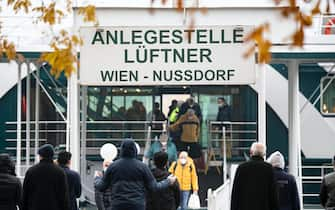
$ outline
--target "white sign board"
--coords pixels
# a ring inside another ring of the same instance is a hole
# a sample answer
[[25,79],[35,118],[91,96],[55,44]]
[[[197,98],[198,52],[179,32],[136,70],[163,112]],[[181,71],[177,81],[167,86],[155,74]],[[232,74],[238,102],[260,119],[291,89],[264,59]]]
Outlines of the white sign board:
[[255,83],[255,59],[252,55],[247,59],[242,56],[246,52],[247,47],[243,42],[245,36],[252,30],[252,26],[203,26],[192,29],[180,27],[156,27],[87,27],[81,28],[80,32],[84,43],[80,51],[80,84],[87,85],[120,86],[165,85],[226,85],[249,84]]

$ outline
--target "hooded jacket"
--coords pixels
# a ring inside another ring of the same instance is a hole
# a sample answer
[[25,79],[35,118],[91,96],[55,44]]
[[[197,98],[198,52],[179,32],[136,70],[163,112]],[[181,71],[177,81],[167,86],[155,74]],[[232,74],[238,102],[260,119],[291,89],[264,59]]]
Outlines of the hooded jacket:
[[[159,193],[149,193],[147,197],[147,203],[146,210],[175,210],[178,208],[180,201],[180,195],[179,186],[177,182],[176,183],[158,194]],[[157,181],[161,181],[167,178],[170,174],[165,170],[157,168],[156,168],[152,170],[152,172]]]
[[12,210],[16,210],[17,206],[21,208],[22,188],[21,182],[18,178],[11,174],[0,170],[0,209]]
[[97,190],[104,191],[109,188],[111,191],[111,202],[113,210],[145,210],[145,194],[149,191],[156,191],[166,189],[169,185],[169,181],[166,179],[158,183],[156,181],[147,165],[136,159],[137,151],[135,144],[132,140],[124,140],[121,146],[120,159],[114,162],[108,168],[103,177],[95,177],[95,185]]

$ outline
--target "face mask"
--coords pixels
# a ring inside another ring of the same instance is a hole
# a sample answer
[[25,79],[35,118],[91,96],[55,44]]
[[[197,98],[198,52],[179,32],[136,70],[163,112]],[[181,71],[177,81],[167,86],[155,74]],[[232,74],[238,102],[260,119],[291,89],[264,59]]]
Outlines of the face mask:
[[180,163],[183,165],[185,165],[187,161],[187,160],[183,158],[184,159],[180,159]]

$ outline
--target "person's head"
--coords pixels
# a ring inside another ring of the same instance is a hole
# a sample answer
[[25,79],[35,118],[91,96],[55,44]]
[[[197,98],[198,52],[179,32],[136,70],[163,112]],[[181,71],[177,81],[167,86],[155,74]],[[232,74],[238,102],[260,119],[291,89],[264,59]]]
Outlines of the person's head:
[[268,159],[267,162],[269,162],[273,167],[283,169],[285,168],[285,161],[283,156],[279,151],[275,151],[277,152],[272,153]]
[[69,152],[65,151],[61,151],[58,155],[58,157],[57,161],[59,165],[64,166],[69,166],[71,164],[71,160],[72,154]]
[[159,110],[160,108],[160,104],[157,102],[154,103],[154,108],[155,110]]
[[132,139],[126,139],[122,142],[121,147],[120,156],[123,158],[136,158],[137,156],[137,149],[135,143]]
[[38,151],[38,155],[39,155],[41,160],[52,160],[54,155],[54,147],[50,144],[45,144],[39,148]]
[[251,146],[250,151],[250,156],[253,157],[260,157],[264,158],[264,157],[266,154],[266,146],[263,144],[258,142],[254,142]]
[[154,154],[154,163],[156,167],[160,169],[164,169],[167,165],[168,159],[168,154],[165,152],[161,151]]
[[163,132],[160,136],[159,140],[162,145],[166,145],[168,141],[168,136],[166,132]]
[[221,97],[220,96],[217,100],[218,105],[220,106],[224,106],[226,103],[225,98]]
[[192,107],[193,106],[195,102],[193,97],[191,97],[187,99],[187,104]]
[[171,102],[171,106],[177,106],[178,102],[177,100],[173,99]]
[[185,151],[181,151],[179,154],[179,160],[182,165],[185,165],[187,162],[188,157],[188,153]]
[[10,154],[0,154],[0,173],[4,173],[8,174],[15,175],[15,167],[14,163],[11,159],[9,155]]
[[191,116],[195,115],[195,113],[194,109],[188,109],[186,113],[188,115],[186,116]]
[[138,102],[137,100],[133,100],[132,103],[133,108],[134,107],[137,106]]

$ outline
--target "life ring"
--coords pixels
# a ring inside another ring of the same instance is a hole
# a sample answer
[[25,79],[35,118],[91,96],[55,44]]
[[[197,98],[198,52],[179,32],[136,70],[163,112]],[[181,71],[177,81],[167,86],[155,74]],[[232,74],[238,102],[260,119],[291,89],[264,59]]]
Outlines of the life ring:
[[326,35],[331,35],[332,33],[331,29],[335,27],[331,27],[334,25],[335,25],[335,17],[330,19],[329,19],[325,26],[324,33]]

